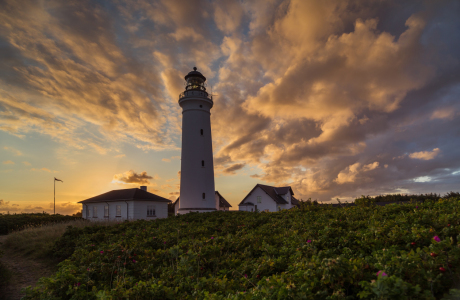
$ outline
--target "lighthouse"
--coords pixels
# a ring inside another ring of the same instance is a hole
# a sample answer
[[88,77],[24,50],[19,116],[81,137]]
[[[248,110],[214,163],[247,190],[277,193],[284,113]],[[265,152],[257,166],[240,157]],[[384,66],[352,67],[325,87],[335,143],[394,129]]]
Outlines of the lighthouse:
[[185,76],[186,86],[185,90],[179,97],[179,104],[182,109],[182,140],[181,163],[180,192],[180,197],[178,214],[183,214],[191,212],[207,212],[216,211],[215,190],[213,163],[212,141],[211,130],[210,111],[213,106],[212,96],[207,93],[205,84],[206,78],[195,68]]

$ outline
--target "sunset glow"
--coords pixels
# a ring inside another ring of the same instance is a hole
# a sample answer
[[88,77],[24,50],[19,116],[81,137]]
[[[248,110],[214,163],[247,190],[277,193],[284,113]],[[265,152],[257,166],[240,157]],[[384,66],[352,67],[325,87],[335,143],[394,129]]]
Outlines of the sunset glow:
[[71,214],[81,210],[80,201],[111,190],[148,185],[148,191],[174,201],[179,195],[182,115],[177,99],[184,88],[184,77],[195,66],[207,79],[207,90],[213,93],[214,106],[211,115],[216,190],[237,210],[238,204],[257,183],[278,186],[291,186],[297,199],[316,199],[323,202],[350,201],[359,196],[392,193],[443,193],[460,190],[460,5],[458,1],[311,1],[299,0],[209,1],[203,0],[61,1],[4,0],[0,5],[0,212],[53,212],[53,177],[64,180],[56,183],[56,213]]

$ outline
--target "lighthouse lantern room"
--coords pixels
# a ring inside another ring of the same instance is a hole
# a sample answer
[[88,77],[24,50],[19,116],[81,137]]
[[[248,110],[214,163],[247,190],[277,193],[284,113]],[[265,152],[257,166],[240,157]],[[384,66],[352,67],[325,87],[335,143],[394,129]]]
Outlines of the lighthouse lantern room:
[[215,190],[213,163],[210,111],[213,106],[213,102],[212,97],[206,91],[205,77],[195,68],[185,76],[186,84],[185,91],[179,97],[179,104],[182,109],[182,140],[181,163],[180,192],[180,198],[178,214],[184,214],[190,212],[207,212],[216,211]]

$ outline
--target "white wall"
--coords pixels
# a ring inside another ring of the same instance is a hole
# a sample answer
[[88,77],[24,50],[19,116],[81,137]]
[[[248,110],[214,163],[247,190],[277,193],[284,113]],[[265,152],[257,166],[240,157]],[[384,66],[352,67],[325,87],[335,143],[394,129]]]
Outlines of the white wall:
[[[263,190],[259,187],[258,187],[252,191],[251,195],[248,196],[245,200],[245,202],[253,202],[254,206],[239,206],[239,210],[244,211],[246,211],[246,207],[247,208],[249,212],[253,207],[255,211],[255,205],[256,205],[257,205],[257,209],[261,212],[267,209],[272,212],[277,211],[277,206],[275,201]],[[261,203],[257,203],[257,196],[261,196]]]
[[[255,205],[257,205],[257,209],[261,212],[267,209],[271,212],[279,211],[279,209],[283,210],[284,209],[289,209],[293,207],[291,200],[292,198],[290,191],[285,195],[279,195],[290,203],[286,204],[278,204],[263,190],[259,187],[255,188],[251,194],[246,198],[245,202],[253,202],[254,206],[239,206],[239,211],[251,211],[251,208],[255,210]],[[261,203],[257,203],[257,196],[261,196]]]
[[[180,99],[179,104],[183,108],[182,121],[182,140],[181,163],[180,196],[179,213],[188,213],[191,207],[193,212],[202,208],[206,211],[211,211],[216,209],[215,200],[215,193],[213,161],[210,111],[213,105],[212,101],[206,98],[202,92],[189,91],[191,92],[186,92],[187,96]],[[205,193],[205,199],[201,198],[203,193]],[[203,129],[203,135],[201,135],[201,129]],[[201,165],[204,160],[204,167]]]
[[[161,218],[167,218],[168,216],[168,203],[166,202],[141,201],[134,201],[134,218],[132,219],[139,220],[137,219],[151,220]],[[147,214],[147,206],[148,206],[151,205],[155,206],[155,217],[148,217]]]
[[[130,219],[128,220],[144,219],[148,220],[151,219],[155,219],[155,217],[147,217],[147,205],[156,205],[156,218],[165,218],[168,216],[167,209],[167,202],[141,201],[119,201],[117,202],[101,202],[95,203],[83,204],[83,213],[82,217],[91,221],[118,220],[123,220]],[[121,217],[116,217],[116,208],[117,204],[121,206]],[[104,207],[109,204],[109,217],[104,217]],[[97,208],[97,217],[93,217],[93,208],[95,205]],[[90,212],[89,219],[86,215],[87,210],[85,209],[89,206]]]

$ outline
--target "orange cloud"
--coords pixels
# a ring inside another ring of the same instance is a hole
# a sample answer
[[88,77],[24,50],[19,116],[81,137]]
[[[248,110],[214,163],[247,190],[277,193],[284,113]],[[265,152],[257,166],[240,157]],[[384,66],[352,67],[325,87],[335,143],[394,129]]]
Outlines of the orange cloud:
[[142,173],[137,173],[132,170],[122,173],[118,174],[114,174],[112,182],[118,182],[126,184],[135,184],[148,185],[152,185],[150,181],[151,179],[155,179],[156,180],[160,178],[157,176],[153,177],[153,176],[148,175],[146,171],[140,172]]
[[424,151],[416,152],[409,154],[409,157],[414,159],[427,160],[431,160],[435,158],[440,152],[440,150],[439,148],[435,148],[431,151]]

